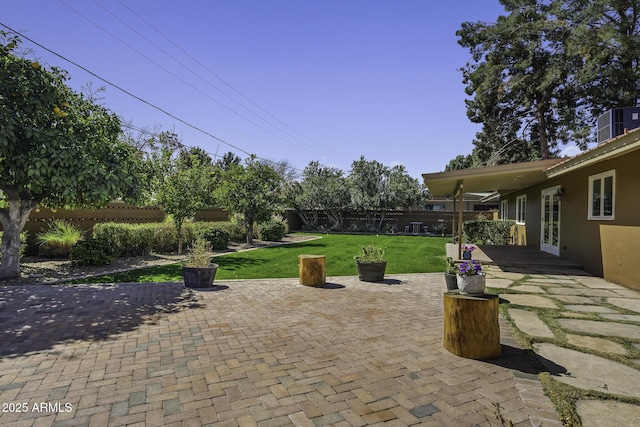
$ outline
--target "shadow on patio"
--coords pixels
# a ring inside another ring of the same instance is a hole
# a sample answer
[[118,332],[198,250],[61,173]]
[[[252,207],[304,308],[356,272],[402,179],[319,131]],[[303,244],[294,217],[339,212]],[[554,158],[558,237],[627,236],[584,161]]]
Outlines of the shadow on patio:
[[[161,292],[157,291],[158,284],[115,284],[117,285],[69,286],[38,285],[16,286],[0,286],[0,357],[11,357],[53,348],[58,344],[76,340],[104,340],[115,334],[130,331],[145,323],[153,322],[154,315],[161,313],[173,313],[188,308],[197,308],[201,306],[196,295],[181,284],[163,284]],[[155,292],[150,292],[151,285],[157,287]]]

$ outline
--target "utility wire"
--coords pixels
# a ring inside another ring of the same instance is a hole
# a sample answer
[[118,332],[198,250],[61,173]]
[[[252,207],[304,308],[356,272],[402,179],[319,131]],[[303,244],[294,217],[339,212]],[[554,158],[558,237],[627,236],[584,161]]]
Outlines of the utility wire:
[[143,53],[133,47],[109,31],[61,0],[58,1],[84,19],[100,29],[136,53],[183,83],[224,108],[249,122],[268,133],[287,142],[291,143],[292,142],[275,133],[238,112],[225,105],[188,82],[176,74],[161,65]]
[[204,64],[170,39],[154,26],[120,0],[117,1],[134,15],[180,51],[215,77],[236,93],[266,114],[292,131],[313,144],[326,154],[330,154],[323,147],[285,123],[277,117],[266,110],[258,104],[242,93],[209,68]]
[[[0,25],[15,34],[57,57],[73,65],[82,70],[106,84],[113,87],[118,90],[144,104],[166,115],[190,128],[195,130],[246,155],[250,157],[252,154],[245,150],[220,138],[201,128],[188,122],[160,107],[138,96],[116,84],[104,78],[83,66],[48,48],[5,24],[0,21]],[[256,156],[257,159],[272,163],[276,163],[272,160]],[[293,167],[292,169],[302,172],[302,170]]]
[[[284,134],[291,138],[299,140],[299,138],[291,134],[285,130],[262,117],[217,87],[205,78],[200,75],[145,36],[97,1],[93,0],[94,3],[141,38],[188,71],[227,98],[259,119],[272,126]],[[242,115],[229,108],[190,85],[190,86],[220,105],[243,118],[258,126],[258,125]],[[64,3],[62,0],[59,1],[81,16],[100,28],[104,31],[107,31],[101,27]],[[110,35],[126,45],[131,49],[136,50],[112,34],[107,32]],[[295,145],[293,142],[272,133],[274,135],[286,141]],[[299,141],[304,145],[297,148],[305,148],[306,143]],[[181,78],[180,80],[184,82]]]

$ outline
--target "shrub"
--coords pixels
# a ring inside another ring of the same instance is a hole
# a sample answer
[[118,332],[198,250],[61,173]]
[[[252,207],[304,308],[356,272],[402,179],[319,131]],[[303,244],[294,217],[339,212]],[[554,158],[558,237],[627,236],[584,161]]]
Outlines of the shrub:
[[210,244],[213,250],[222,250],[226,249],[230,241],[230,236],[228,231],[224,227],[224,225],[206,222],[197,222],[193,223],[194,239],[202,238],[203,239]]
[[287,228],[286,224],[282,221],[272,219],[258,224],[257,229],[257,235],[260,240],[269,241],[280,241],[285,236],[287,232]]
[[178,236],[176,228],[172,221],[166,221],[162,223],[155,224],[154,231],[153,251],[159,253],[176,253],[178,242]]
[[385,256],[386,250],[383,248],[370,244],[361,247],[361,254],[353,257],[357,262],[364,263],[380,263],[385,262]]
[[[131,256],[146,255],[153,252],[158,253],[175,253],[178,246],[178,237],[176,228],[173,221],[169,220],[162,223],[133,224],[113,223],[96,224],[93,229],[93,236],[104,238],[117,248],[120,255],[125,256]],[[217,223],[185,221],[182,228],[184,242],[188,244],[198,237],[202,237],[210,243],[215,250],[225,249],[229,243],[229,235],[224,224]]]
[[109,239],[102,237],[98,237],[79,241],[72,248],[70,254],[70,259],[75,263],[79,265],[89,266],[104,265],[109,265],[118,256],[118,252],[116,248]]
[[511,229],[515,222],[516,221],[509,221],[477,220],[472,220],[463,222],[463,233],[467,242],[479,244],[500,245],[504,245],[509,244]]
[[212,247],[210,243],[202,237],[197,237],[191,244],[188,250],[187,260],[184,264],[185,267],[199,268],[203,268],[208,267],[211,263],[212,253]]
[[153,224],[134,224],[112,223],[104,223],[94,225],[93,230],[93,237],[100,237],[105,239],[117,248],[119,254],[123,256],[131,256],[146,255],[152,252],[155,238],[155,230]]
[[226,230],[229,235],[229,238],[231,242],[241,243],[246,241],[246,228],[238,221],[233,219],[228,222],[222,223],[223,230]]
[[41,232],[36,235],[36,241],[39,246],[39,256],[43,257],[60,258],[65,258],[69,256],[72,246],[82,238],[82,231],[77,227],[64,220],[57,219],[49,222],[47,229]]

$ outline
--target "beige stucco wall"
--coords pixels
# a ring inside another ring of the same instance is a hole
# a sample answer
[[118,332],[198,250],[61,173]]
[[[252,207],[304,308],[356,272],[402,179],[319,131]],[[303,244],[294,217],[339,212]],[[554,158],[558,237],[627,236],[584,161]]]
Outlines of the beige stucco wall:
[[512,244],[520,246],[527,246],[527,229],[526,225],[518,224],[511,227],[511,236]]
[[[640,205],[638,191],[640,187],[640,175],[637,170],[640,163],[640,150],[626,155],[597,163],[565,174],[520,192],[507,195],[509,202],[509,217],[514,220],[515,198],[521,194],[527,194],[527,220],[525,232],[527,245],[540,248],[541,209],[540,204],[542,190],[559,185],[565,190],[561,203],[560,246],[560,257],[579,263],[587,272],[630,287],[639,286],[632,279],[634,265],[622,253],[635,254],[637,261],[640,227]],[[588,220],[588,186],[589,176],[605,172],[615,169],[615,218],[611,220]],[[616,238],[624,242],[616,242]]]
[[640,226],[625,226],[605,225],[600,225],[601,247],[603,266],[604,278],[610,281],[622,284],[628,287],[636,289],[640,289],[640,274],[638,274],[638,260],[640,252]]

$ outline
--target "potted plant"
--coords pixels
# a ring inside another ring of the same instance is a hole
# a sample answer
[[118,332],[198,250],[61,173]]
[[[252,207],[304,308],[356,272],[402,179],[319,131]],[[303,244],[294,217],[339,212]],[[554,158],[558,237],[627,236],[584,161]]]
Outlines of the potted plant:
[[447,292],[448,291],[458,290],[457,281],[457,274],[458,270],[457,269],[453,258],[448,256],[446,260],[447,262],[447,267],[444,272],[445,280],[447,288]]
[[475,246],[469,245],[463,245],[462,248],[462,259],[465,260],[471,260],[472,258],[472,253],[476,248]]
[[212,252],[211,244],[203,238],[199,237],[194,240],[188,251],[186,262],[182,266],[184,282],[186,287],[195,288],[203,288],[212,287],[218,265],[211,262]]
[[482,271],[482,267],[480,263],[474,260],[475,261],[465,261],[459,265],[457,276],[457,284],[460,294],[483,294],[485,289],[485,275]]
[[385,249],[371,244],[362,247],[362,251],[361,254],[354,257],[358,273],[359,280],[371,282],[382,281],[384,277],[386,266],[386,260],[384,259]]

